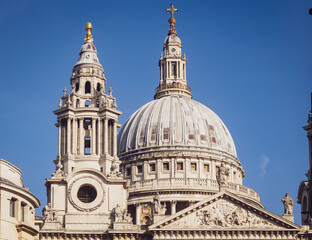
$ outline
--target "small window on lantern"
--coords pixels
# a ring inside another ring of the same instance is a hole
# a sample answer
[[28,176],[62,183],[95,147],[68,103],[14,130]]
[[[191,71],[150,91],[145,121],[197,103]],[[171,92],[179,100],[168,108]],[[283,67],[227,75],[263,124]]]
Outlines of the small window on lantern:
[[177,75],[177,66],[176,62],[172,62],[171,65],[171,75],[174,77],[178,76]]
[[75,92],[78,92],[79,88],[79,84],[78,81],[75,85]]
[[97,92],[100,93],[101,89],[101,84],[99,83],[97,83]]
[[87,94],[91,93],[91,84],[88,80],[85,85],[85,94]]

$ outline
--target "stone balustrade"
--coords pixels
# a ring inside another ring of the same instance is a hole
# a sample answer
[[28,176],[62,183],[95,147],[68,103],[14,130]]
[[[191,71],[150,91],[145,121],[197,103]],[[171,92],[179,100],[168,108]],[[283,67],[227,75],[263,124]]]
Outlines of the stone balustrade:
[[189,86],[179,83],[170,83],[162,85],[161,85],[156,88],[155,91],[156,95],[159,91],[161,91],[165,89],[175,88],[179,89],[183,89],[188,91],[191,92],[191,88]]
[[[129,188],[130,192],[139,191],[144,191],[153,189],[154,190],[166,189],[171,190],[169,189],[180,190],[204,190],[219,191],[219,185],[217,181],[209,179],[195,179],[175,178],[173,179],[154,179],[141,181],[137,181],[132,183]],[[230,191],[235,192],[240,195],[247,196],[257,201],[260,201],[260,197],[257,192],[245,186],[238,184],[233,183],[229,183],[228,187]]]

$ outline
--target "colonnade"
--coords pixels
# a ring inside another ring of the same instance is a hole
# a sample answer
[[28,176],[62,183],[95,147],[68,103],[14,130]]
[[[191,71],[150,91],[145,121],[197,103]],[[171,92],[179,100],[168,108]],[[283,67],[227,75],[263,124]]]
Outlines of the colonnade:
[[[60,119],[56,125],[58,128],[58,156],[71,155],[95,155],[99,156],[105,154],[113,156],[117,156],[117,121],[114,119],[109,119],[105,117],[98,118],[98,117],[89,118],[87,117],[68,117],[64,119]],[[86,152],[86,148],[90,150],[89,152]]]

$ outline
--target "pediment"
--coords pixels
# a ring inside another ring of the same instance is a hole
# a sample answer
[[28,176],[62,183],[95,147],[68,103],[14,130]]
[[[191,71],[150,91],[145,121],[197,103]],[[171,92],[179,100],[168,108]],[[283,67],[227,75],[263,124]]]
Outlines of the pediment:
[[278,230],[294,230],[299,229],[299,226],[289,221],[282,217],[272,213],[259,206],[248,202],[232,193],[227,191],[223,191],[189,207],[150,226],[148,230],[163,230],[167,229],[169,230],[173,229],[177,230],[198,229],[204,230],[215,229],[233,230],[234,229],[249,230],[253,229]]

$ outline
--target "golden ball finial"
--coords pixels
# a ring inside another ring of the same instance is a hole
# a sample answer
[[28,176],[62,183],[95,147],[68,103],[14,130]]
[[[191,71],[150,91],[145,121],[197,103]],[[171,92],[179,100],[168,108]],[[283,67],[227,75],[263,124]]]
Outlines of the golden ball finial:
[[92,25],[89,21],[86,25],[85,31],[86,30],[87,32],[88,29],[92,30]]
[[86,25],[86,28],[85,29],[87,32],[85,36],[86,36],[84,40],[85,44],[87,42],[93,42],[93,40],[91,32],[92,28],[92,25],[89,21]]

